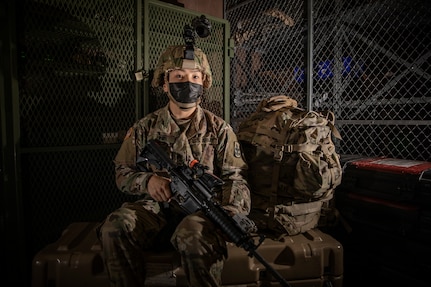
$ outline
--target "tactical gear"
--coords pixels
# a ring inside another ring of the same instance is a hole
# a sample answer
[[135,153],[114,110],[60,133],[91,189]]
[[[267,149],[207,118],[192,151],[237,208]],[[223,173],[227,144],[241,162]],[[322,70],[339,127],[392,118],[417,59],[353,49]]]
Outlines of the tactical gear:
[[184,58],[185,45],[169,46],[161,55],[155,68],[154,75],[152,82],[153,87],[163,86],[168,71],[174,69],[198,69],[202,72],[204,77],[203,82],[203,88],[208,89],[212,84],[212,75],[209,63],[208,62],[207,57],[202,50],[196,47],[194,49],[194,60],[188,60]]
[[297,107],[297,101],[286,96],[282,95],[263,100],[259,105],[256,112],[240,124],[238,138],[242,144],[245,157],[249,167],[249,181],[252,197],[252,208],[259,215],[257,221],[263,223],[257,227],[284,231],[291,235],[301,233],[317,226],[323,209],[327,210],[327,206],[332,198],[335,187],[341,183],[342,167],[332,139],[332,135],[341,138],[334,125],[334,116],[332,112],[325,112],[305,111]]

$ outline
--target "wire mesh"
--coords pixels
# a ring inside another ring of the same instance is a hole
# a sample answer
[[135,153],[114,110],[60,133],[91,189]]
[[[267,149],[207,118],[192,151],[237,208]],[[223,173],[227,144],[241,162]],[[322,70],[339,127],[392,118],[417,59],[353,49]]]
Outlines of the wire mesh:
[[226,1],[226,16],[231,25],[232,37],[234,41],[235,56],[231,62],[231,124],[236,130],[240,122],[256,109],[257,105],[262,99],[279,94],[287,94],[296,98],[298,102],[304,102],[304,79],[302,71],[304,66],[303,7],[302,1],[260,1],[258,6],[255,1]]
[[[361,154],[367,156],[386,156],[430,161],[431,87],[431,26],[431,2],[422,0],[331,1],[313,1],[313,91],[311,107],[316,110],[331,109],[336,115],[336,123],[344,139],[336,144],[341,154]],[[226,15],[231,24],[236,54],[231,63],[231,71],[232,119],[235,127],[244,118],[254,111],[259,100],[274,94],[283,93],[295,97],[305,108],[304,75],[304,49],[306,25],[303,1],[266,1],[256,6],[256,1],[241,1],[227,0]]]
[[120,193],[115,186],[113,159],[126,130],[136,118],[135,82],[131,75],[135,65],[136,21],[136,6],[134,1],[66,1],[62,0],[46,1],[28,1],[21,1],[18,18],[20,24],[18,33],[19,39],[18,53],[21,147],[22,184],[24,207],[24,215],[27,220],[29,245],[32,252],[36,252],[45,245],[56,240],[67,225],[74,221],[99,221],[123,201],[130,198]]
[[20,103],[21,125],[24,147],[69,146],[73,145],[100,144],[108,142],[118,142],[122,139],[115,135],[133,122],[135,109],[134,86],[130,73],[134,68],[134,8],[133,1],[120,4],[116,1],[103,2],[97,1],[91,6],[85,1],[70,2],[57,0],[48,5],[46,1],[28,1],[23,8],[23,36],[21,40],[19,64],[20,68]]

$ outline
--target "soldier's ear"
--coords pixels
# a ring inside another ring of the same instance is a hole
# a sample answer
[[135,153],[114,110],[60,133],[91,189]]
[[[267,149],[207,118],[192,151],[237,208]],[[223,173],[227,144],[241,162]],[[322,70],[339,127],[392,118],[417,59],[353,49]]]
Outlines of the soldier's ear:
[[163,91],[167,93],[168,91],[168,83],[165,81],[162,87],[163,87]]

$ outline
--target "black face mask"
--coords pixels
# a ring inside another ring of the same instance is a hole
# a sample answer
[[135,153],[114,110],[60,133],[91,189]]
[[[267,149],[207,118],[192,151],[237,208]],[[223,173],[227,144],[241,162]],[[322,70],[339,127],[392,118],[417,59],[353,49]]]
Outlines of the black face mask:
[[170,93],[176,102],[183,103],[194,103],[198,102],[198,101],[203,94],[203,86],[199,84],[188,82],[182,82],[180,83],[169,83],[169,89]]

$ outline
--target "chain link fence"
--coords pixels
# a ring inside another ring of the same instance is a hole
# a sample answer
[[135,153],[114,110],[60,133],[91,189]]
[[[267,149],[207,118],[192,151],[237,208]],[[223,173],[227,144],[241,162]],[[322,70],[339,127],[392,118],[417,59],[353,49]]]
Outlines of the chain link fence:
[[[431,161],[431,155],[431,80],[431,2],[423,0],[389,0],[361,1],[323,0],[313,2],[313,91],[311,107],[316,110],[331,109],[336,115],[336,124],[344,139],[336,144],[341,154],[361,154],[367,156],[384,156]],[[305,1],[250,1],[226,0],[226,18],[231,24],[232,36],[235,41],[235,56],[231,63],[231,119],[234,128],[254,110],[261,99],[278,94],[286,94],[298,100],[302,107],[306,107],[305,77],[306,17]]]

